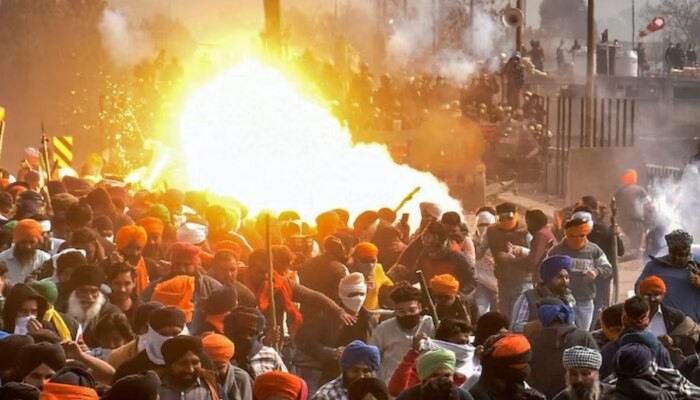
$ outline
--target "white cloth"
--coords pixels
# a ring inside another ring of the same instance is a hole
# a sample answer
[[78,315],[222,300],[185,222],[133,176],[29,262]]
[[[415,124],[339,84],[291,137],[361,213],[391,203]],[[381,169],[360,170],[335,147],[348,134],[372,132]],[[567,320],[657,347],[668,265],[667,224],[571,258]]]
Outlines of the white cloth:
[[648,332],[652,333],[656,337],[661,337],[667,335],[667,330],[664,322],[661,308],[659,307],[658,311],[654,314],[652,318],[650,318],[650,322],[646,330]]
[[28,315],[30,316],[17,317],[15,323],[15,328],[13,333],[17,335],[26,335],[28,332],[27,325],[30,320],[35,319],[36,319],[36,316],[32,315]]
[[[165,365],[165,362],[163,358],[161,347],[167,340],[171,338],[166,336],[161,335],[149,326],[148,325],[147,342],[145,347],[148,358],[156,365]],[[178,336],[183,335],[188,335],[189,333],[186,326],[185,326]]]
[[178,228],[177,235],[177,241],[182,242],[186,242],[195,245],[199,244],[205,241],[207,237],[207,227],[203,225],[189,222],[183,224]]
[[428,339],[424,344],[426,350],[444,349],[452,352],[455,354],[456,362],[456,371],[468,378],[474,374],[474,361],[475,347],[469,344],[462,345],[435,339]]
[[392,375],[397,365],[400,363],[407,351],[411,349],[412,341],[413,337],[418,334],[423,333],[430,337],[434,336],[434,325],[431,316],[423,316],[417,326],[409,331],[404,330],[398,323],[395,317],[383,322],[374,330],[368,344],[376,346],[380,349],[381,361],[378,378],[388,382]]

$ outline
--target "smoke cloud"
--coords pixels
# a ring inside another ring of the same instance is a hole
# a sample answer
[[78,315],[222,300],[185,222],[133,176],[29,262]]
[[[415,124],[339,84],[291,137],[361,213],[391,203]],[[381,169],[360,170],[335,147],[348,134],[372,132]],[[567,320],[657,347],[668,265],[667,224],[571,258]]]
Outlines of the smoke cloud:
[[[447,46],[437,43],[439,34],[441,40],[445,37],[438,32],[460,25],[454,21],[464,17],[469,18],[468,11],[463,5],[447,7],[437,12],[432,2],[417,2],[410,12],[393,21],[393,30],[387,42],[387,50],[389,62],[405,66],[412,65],[421,65],[456,81],[465,81],[483,68],[491,72],[500,68],[501,53],[511,52],[512,43],[508,40],[513,32],[504,26],[496,15],[481,8],[477,7],[472,18],[473,25],[464,27],[461,32],[453,32],[454,36],[461,40],[460,44]],[[440,14],[440,18],[436,18],[436,12]]]
[[140,27],[131,22],[127,16],[121,11],[114,9],[106,9],[103,14],[99,26],[102,42],[110,57],[115,64],[120,67],[128,67],[136,64],[155,53],[155,48],[149,35]]

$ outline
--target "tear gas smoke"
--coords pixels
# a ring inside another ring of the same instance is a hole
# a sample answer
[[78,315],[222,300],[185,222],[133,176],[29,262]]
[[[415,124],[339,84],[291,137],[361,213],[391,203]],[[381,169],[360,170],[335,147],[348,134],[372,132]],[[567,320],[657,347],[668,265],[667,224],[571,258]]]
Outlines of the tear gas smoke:
[[155,53],[155,49],[150,37],[143,29],[131,22],[127,16],[122,12],[118,10],[109,8],[104,11],[99,26],[102,42],[110,57],[115,64],[120,67],[128,67],[136,64]]

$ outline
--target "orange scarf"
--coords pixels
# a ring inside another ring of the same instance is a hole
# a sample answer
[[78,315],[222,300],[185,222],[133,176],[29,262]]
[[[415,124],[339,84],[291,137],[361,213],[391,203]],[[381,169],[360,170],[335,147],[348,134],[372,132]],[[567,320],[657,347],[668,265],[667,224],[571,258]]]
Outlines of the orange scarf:
[[574,250],[578,250],[582,248],[586,245],[587,240],[587,236],[591,231],[589,224],[585,223],[583,224],[571,227],[565,229],[566,239],[567,244],[570,248]]
[[40,400],[98,400],[99,398],[95,390],[91,388],[64,384],[60,384],[52,382],[46,382],[43,386],[43,390],[40,396]]
[[508,220],[502,220],[504,221],[499,220],[495,223],[500,230],[505,231],[510,231],[516,228],[519,221],[519,215],[518,213],[514,213],[514,215],[512,219]]
[[135,267],[136,269],[136,278],[135,287],[136,293],[140,296],[143,292],[148,287],[150,282],[148,272],[145,261],[142,256]]
[[[303,317],[299,310],[294,304],[292,300],[293,295],[291,286],[287,280],[275,271],[273,274],[273,289],[276,294],[281,294],[284,304],[285,311],[292,317],[289,322],[290,333],[295,334],[303,322]],[[267,312],[270,306],[270,293],[269,280],[266,280],[257,294],[259,301],[260,310],[264,313]]]
[[216,333],[223,334],[224,330],[224,319],[229,313],[230,312],[225,312],[227,313],[212,315],[207,315],[205,319],[205,321],[215,328],[216,330],[215,334]]

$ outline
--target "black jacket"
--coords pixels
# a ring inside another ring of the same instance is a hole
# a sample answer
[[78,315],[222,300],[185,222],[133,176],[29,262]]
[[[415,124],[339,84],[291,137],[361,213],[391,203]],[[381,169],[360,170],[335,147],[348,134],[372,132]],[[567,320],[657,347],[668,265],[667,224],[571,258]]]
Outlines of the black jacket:
[[474,400],[546,400],[546,397],[542,394],[533,389],[527,389],[523,387],[516,396],[511,393],[503,393],[503,391],[493,387],[483,379],[480,380],[469,392]]
[[[619,340],[606,344],[601,350],[602,360],[602,365],[599,371],[601,381],[613,373],[613,365],[615,356],[620,347],[619,341]],[[659,342],[655,356],[655,360],[658,366],[662,368],[674,368],[672,364],[669,351]],[[634,332],[625,330],[619,336],[620,338],[627,333]]]
[[[566,388],[551,400],[578,400],[578,397],[574,397],[574,394],[570,392],[568,388]],[[608,394],[615,387],[603,383],[599,383],[601,396]]]
[[595,341],[589,332],[578,329],[574,326],[560,325],[555,325],[544,328],[528,338],[532,347],[531,373],[527,383],[550,399],[566,388],[565,377],[566,372],[561,362],[564,350],[574,346],[582,346],[598,350]]
[[675,396],[670,392],[661,388],[660,382],[654,377],[649,374],[638,377],[623,379],[618,382],[615,387],[607,394],[601,397],[601,400],[674,400]]
[[328,382],[340,375],[339,362],[334,356],[334,348],[346,346],[356,339],[367,343],[377,325],[376,319],[363,307],[359,313],[357,322],[351,326],[346,326],[338,320],[337,315],[327,312],[308,317],[297,333],[295,340],[298,348],[294,358],[294,364],[301,367],[322,369],[322,382]]
[[[422,395],[422,384],[418,384],[411,387],[405,390],[396,397],[396,400],[425,400]],[[458,387],[458,400],[472,400],[474,399],[470,393]]]

